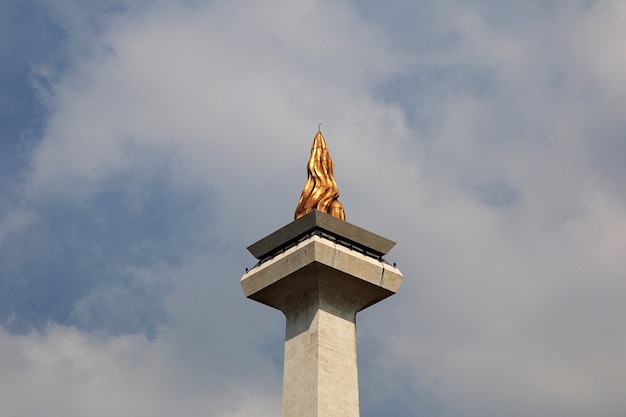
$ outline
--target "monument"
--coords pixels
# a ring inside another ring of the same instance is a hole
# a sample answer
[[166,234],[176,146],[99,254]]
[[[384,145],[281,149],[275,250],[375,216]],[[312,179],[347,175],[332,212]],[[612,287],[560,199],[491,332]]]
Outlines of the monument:
[[323,135],[319,130],[314,139],[308,166],[308,177],[295,213],[295,220],[247,248],[259,261],[256,266],[245,273],[241,279],[241,286],[246,297],[282,311],[286,318],[282,417],[359,417],[356,323],[356,313],[396,293],[402,281],[402,272],[384,261],[383,257],[396,243],[345,221],[345,214],[333,173],[333,164]]

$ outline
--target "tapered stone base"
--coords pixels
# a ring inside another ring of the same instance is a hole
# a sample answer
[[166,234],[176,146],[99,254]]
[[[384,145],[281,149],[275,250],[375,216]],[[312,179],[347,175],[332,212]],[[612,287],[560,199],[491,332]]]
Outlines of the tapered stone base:
[[286,330],[283,396],[283,417],[359,417],[356,329],[356,316],[357,312],[395,293],[400,285],[403,276],[398,269],[376,259],[322,237],[313,235],[305,238],[297,244],[247,272],[240,281],[246,297],[281,310],[286,315]]

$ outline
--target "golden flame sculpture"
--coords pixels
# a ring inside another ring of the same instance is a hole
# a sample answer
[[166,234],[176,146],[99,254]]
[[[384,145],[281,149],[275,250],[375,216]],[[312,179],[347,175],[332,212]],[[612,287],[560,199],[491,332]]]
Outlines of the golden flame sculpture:
[[334,164],[330,156],[326,142],[321,132],[322,131],[318,131],[314,139],[309,160],[307,167],[308,176],[293,218],[297,219],[316,209],[329,214],[344,221],[345,219],[345,213],[342,204],[338,201],[339,195],[338,188],[333,175]]

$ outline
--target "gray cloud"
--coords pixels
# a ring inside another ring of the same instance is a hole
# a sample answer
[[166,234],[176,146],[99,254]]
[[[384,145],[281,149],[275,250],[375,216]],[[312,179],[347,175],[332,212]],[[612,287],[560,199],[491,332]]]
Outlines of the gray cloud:
[[[359,315],[362,415],[518,416],[622,416],[626,407],[621,395],[626,373],[624,357],[625,231],[623,175],[619,157],[624,122],[617,109],[624,108],[623,56],[616,52],[624,31],[619,22],[626,12],[619,2],[529,2],[505,8],[496,2],[394,2],[384,8],[367,2],[265,4],[147,2],[133,8],[120,3],[111,12],[67,7],[56,12],[71,30],[73,65],[53,82],[49,126],[32,156],[32,170],[23,188],[23,203],[0,223],[2,246],[22,255],[11,271],[33,259],[15,242],[29,235],[52,245],[60,237],[69,257],[84,254],[82,267],[63,262],[59,282],[76,287],[78,273],[91,283],[63,300],[68,313],[31,332],[0,334],[6,361],[2,362],[0,412],[9,415],[172,415],[277,415],[280,405],[282,315],[242,298],[237,282],[244,268],[254,263],[244,247],[290,221],[302,185],[309,146],[320,121],[336,165],[335,174],[349,221],[399,241],[390,256],[406,275],[401,293]],[[61,265],[43,243],[35,253],[42,266]],[[50,225],[51,212],[65,213],[56,232]]]

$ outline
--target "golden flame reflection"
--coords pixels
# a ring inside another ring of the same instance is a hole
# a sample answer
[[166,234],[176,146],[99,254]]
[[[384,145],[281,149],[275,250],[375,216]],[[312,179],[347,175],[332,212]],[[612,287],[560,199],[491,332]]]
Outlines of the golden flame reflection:
[[301,195],[294,217],[297,219],[316,209],[329,214],[344,221],[345,219],[345,213],[342,204],[338,201],[339,195],[338,188],[333,175],[334,164],[330,156],[326,142],[321,132],[319,130],[314,139],[311,151],[311,155],[307,167],[308,177]]

